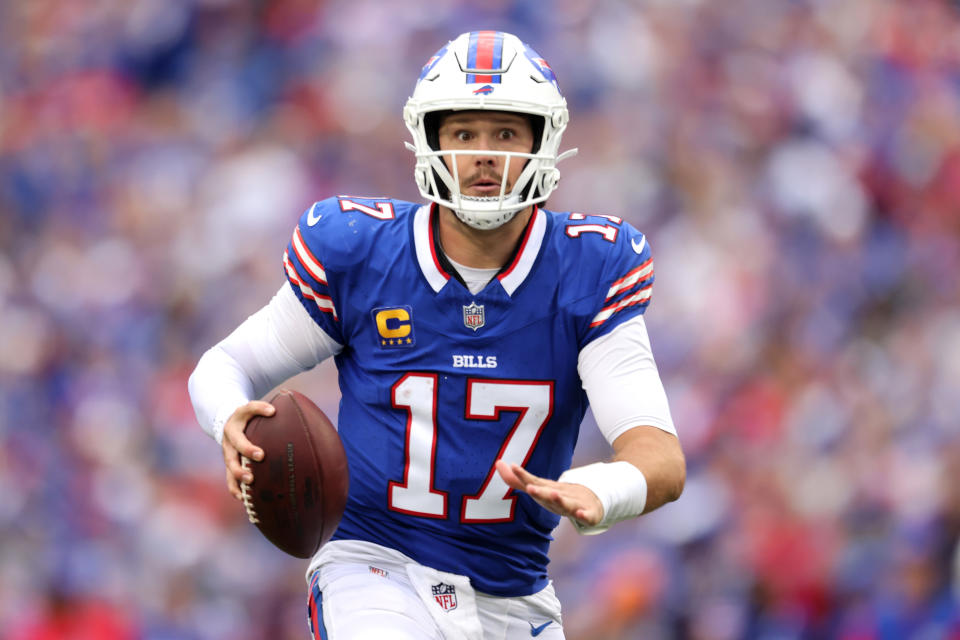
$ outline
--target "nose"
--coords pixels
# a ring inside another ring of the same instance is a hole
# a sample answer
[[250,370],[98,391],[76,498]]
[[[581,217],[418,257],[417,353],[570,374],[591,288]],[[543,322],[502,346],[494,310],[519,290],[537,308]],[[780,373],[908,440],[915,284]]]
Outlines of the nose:
[[478,153],[474,153],[474,166],[494,166],[500,158],[500,156],[494,155],[489,155],[481,152],[493,150],[493,145],[488,136],[479,136],[477,142],[475,149]]
[[497,156],[482,154],[484,153],[475,153],[474,156],[474,165],[479,167],[480,166],[486,166],[491,167],[496,165],[498,157]]

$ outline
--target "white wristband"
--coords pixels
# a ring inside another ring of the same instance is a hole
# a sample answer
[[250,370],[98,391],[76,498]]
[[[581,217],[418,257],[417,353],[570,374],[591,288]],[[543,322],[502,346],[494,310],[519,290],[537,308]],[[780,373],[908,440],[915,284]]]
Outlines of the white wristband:
[[645,508],[647,495],[647,483],[644,474],[634,465],[624,460],[608,463],[595,463],[581,467],[572,468],[563,473],[558,480],[564,482],[583,485],[595,493],[603,506],[603,517],[597,525],[587,526],[570,517],[579,534],[592,535],[601,533],[617,522],[639,516]]

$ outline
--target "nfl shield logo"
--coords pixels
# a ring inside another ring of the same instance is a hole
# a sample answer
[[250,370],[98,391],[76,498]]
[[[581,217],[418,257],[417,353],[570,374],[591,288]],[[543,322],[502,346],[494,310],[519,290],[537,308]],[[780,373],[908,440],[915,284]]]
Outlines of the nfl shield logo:
[[468,306],[464,304],[463,308],[463,317],[465,326],[475,331],[484,326],[485,322],[484,309],[484,305],[477,305],[475,302]]
[[455,585],[441,583],[431,586],[433,596],[439,605],[446,611],[450,611],[457,608],[457,599]]

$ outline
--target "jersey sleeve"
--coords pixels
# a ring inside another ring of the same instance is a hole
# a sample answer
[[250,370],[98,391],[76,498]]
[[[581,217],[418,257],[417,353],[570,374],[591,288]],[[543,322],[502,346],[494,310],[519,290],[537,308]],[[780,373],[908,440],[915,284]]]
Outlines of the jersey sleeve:
[[324,332],[340,344],[344,343],[343,332],[335,304],[329,275],[324,265],[325,242],[329,234],[324,234],[327,219],[336,211],[336,199],[328,199],[316,203],[302,215],[283,254],[283,264],[285,275],[296,295],[311,317]]
[[596,290],[589,307],[583,310],[581,348],[597,338],[608,334],[617,327],[631,319],[643,315],[651,301],[654,279],[654,266],[651,251],[644,235],[625,222],[615,243],[607,243],[605,254],[600,261],[601,265]]

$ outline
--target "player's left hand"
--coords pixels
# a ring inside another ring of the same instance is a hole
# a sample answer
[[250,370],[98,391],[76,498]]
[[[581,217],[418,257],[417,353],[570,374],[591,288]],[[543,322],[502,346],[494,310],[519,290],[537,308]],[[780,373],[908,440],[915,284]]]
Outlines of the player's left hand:
[[524,491],[546,509],[561,516],[574,518],[586,526],[593,526],[599,523],[603,516],[603,507],[596,494],[583,485],[555,481],[539,477],[528,472],[519,465],[497,460],[496,469],[508,486],[517,491]]

